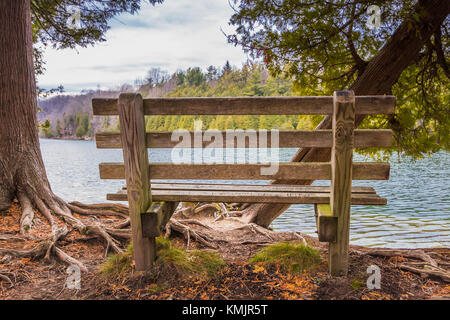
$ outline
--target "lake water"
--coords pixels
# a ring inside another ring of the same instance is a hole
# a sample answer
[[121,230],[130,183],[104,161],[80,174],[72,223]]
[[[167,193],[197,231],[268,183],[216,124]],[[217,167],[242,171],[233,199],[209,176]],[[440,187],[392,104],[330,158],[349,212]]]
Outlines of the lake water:
[[[450,247],[450,153],[441,152],[432,157],[417,161],[402,159],[400,164],[394,156],[391,161],[391,176],[389,181],[354,181],[354,185],[373,186],[380,195],[388,199],[388,206],[353,206],[351,221],[351,244],[375,247],[408,248],[425,247]],[[41,139],[41,148],[49,180],[55,193],[68,201],[79,201],[87,203],[99,203],[106,202],[106,194],[115,192],[123,186],[124,181],[116,180],[103,180],[99,178],[98,164],[102,162],[123,162],[122,150],[98,150],[93,141],[70,141]],[[271,228],[281,231],[298,231],[314,236],[316,231],[313,205],[293,205],[272,223]],[[171,149],[153,149],[149,159],[154,162],[170,162]],[[296,151],[295,149],[281,149],[280,154],[281,161],[288,161]],[[314,184],[327,185],[326,180]],[[244,181],[248,183],[265,183],[256,181]],[[355,155],[356,159],[363,160],[361,156]]]

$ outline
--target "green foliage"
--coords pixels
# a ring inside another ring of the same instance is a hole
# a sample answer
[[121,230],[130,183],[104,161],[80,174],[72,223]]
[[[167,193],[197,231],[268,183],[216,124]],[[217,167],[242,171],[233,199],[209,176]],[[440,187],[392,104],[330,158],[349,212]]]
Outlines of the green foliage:
[[50,127],[51,125],[50,121],[48,119],[46,120],[42,123],[41,123],[37,126],[42,129],[45,129]]
[[[171,270],[175,270],[177,274],[191,276],[194,278],[213,278],[220,270],[224,266],[225,262],[218,254],[199,250],[194,250],[188,251],[175,247],[170,240],[160,237],[156,239],[157,256],[156,267]],[[132,262],[133,248],[130,243],[125,253],[110,255],[100,271],[107,277],[122,277],[132,271]]]
[[209,81],[217,79],[218,74],[218,70],[214,65],[213,67],[212,65],[207,68],[206,80]]
[[[189,68],[186,72],[178,71],[173,75],[178,84],[174,90],[168,93],[168,97],[221,97],[244,96],[285,96],[292,95],[292,81],[272,78],[262,64],[246,64],[240,69],[234,69],[227,63],[224,68],[225,72],[219,78],[217,68],[210,66],[205,74],[198,68]],[[278,128],[282,130],[313,129],[322,117],[312,116],[257,116],[250,116],[154,116],[146,118],[146,131],[172,131],[178,129],[193,130],[194,120],[202,119],[204,130],[213,129],[225,130],[230,129],[269,129]],[[301,128],[297,126],[300,118]]]
[[[236,32],[228,36],[229,43],[239,45],[254,58],[261,57],[274,76],[286,77],[294,80],[294,93],[300,95],[331,95],[333,91],[345,88],[351,88],[356,79],[363,74],[368,64],[380,51],[385,44],[392,40],[399,40],[391,38],[402,23],[409,30],[417,29],[430,14],[424,9],[425,1],[399,0],[376,0],[372,1],[358,0],[320,1],[308,2],[288,0],[269,1],[261,0],[234,0],[235,12],[229,22],[235,27]],[[448,29],[450,18],[447,17],[441,27],[437,29],[412,63],[408,62],[401,75],[391,87],[384,90],[384,94],[393,94],[398,98],[395,117],[368,117],[361,127],[366,128],[374,127],[393,128],[395,135],[395,148],[385,150],[384,156],[389,156],[394,150],[416,158],[443,150],[450,150],[449,139],[449,104],[449,44]],[[378,5],[382,11],[380,28],[370,29],[366,25],[370,15],[367,11],[369,5]],[[364,154],[379,158],[384,155],[376,150],[365,150]],[[384,69],[376,72],[392,72],[388,64]]]
[[188,86],[193,87],[193,86],[197,87],[201,85],[205,82],[206,78],[205,76],[199,67],[195,67],[193,68],[189,68],[186,73],[186,75],[185,82],[186,80]]
[[157,249],[158,253],[157,264],[175,269],[180,274],[184,274],[192,276],[195,278],[213,278],[224,265],[224,261],[218,254],[199,250],[194,250],[188,251],[175,247],[169,240],[162,238],[157,238]]
[[[353,41],[356,53],[364,60],[368,60],[375,55],[401,22],[414,1],[385,1],[377,0],[368,2],[363,0],[359,1],[348,0],[334,1],[318,1],[310,3],[288,0],[272,1],[258,0],[252,1],[234,0],[236,12],[230,19],[230,23],[237,27],[235,34],[229,36],[229,42],[241,46],[253,56],[262,57],[271,70],[279,74],[284,74],[295,78],[297,87],[309,94],[328,94],[337,89],[345,86],[356,77],[356,69],[349,73],[355,63],[351,57],[347,35]],[[369,16],[366,11],[369,5],[378,5],[383,9],[382,28],[371,30],[366,27]]]
[[79,114],[77,114],[77,118],[76,121],[77,125],[76,134],[77,137],[83,137],[87,135],[88,135],[89,131],[90,122],[89,119],[89,115],[87,114],[83,115]]
[[226,75],[226,74],[231,72],[232,70],[232,68],[230,62],[227,60],[223,68],[222,75]]
[[185,83],[185,79],[186,77],[184,72],[182,71],[177,71],[174,76],[174,77],[176,80],[176,84],[177,86],[182,85]]
[[[31,0],[33,34],[35,43],[38,42],[45,45],[51,44],[58,48],[74,48],[77,46],[85,47],[93,44],[97,42],[105,41],[105,33],[109,28],[108,24],[109,20],[123,13],[135,14],[141,7],[142,0],[66,0],[59,1],[49,0]],[[73,19],[75,11],[79,11],[80,22],[75,29],[68,23],[69,19]],[[164,0],[147,0],[150,4],[162,3]]]
[[44,124],[40,126],[41,134],[46,138],[51,138],[55,137],[55,133],[52,128],[49,121],[47,119]]
[[61,123],[59,119],[58,119],[56,123],[55,131],[55,135],[56,137],[60,137],[61,135]]
[[57,119],[55,124],[50,123],[48,120],[40,127],[40,131],[43,136],[47,138],[59,138],[65,136],[75,136],[79,138],[88,137],[92,137],[94,133],[91,123],[91,119],[89,114],[84,114],[79,112],[77,113],[68,115],[64,114],[62,119]]
[[284,271],[288,271],[298,273],[311,269],[317,266],[321,263],[320,253],[318,250],[302,244],[295,244],[288,242],[283,242],[268,246],[249,259],[250,263],[254,264],[262,262],[265,267],[280,266]]
[[[35,65],[35,71],[37,75],[43,74],[45,70],[43,56],[44,48],[49,45],[60,49],[65,48],[87,47],[96,43],[105,41],[105,34],[109,30],[108,21],[113,18],[122,13],[126,13],[135,14],[140,8],[143,0],[63,0],[59,1],[49,0],[31,0],[32,25],[33,39],[34,44],[33,53]],[[69,21],[74,22],[74,18],[80,19],[75,28],[70,25]],[[165,0],[145,0],[152,4],[161,3]],[[38,88],[40,95],[50,94],[43,89]],[[49,90],[57,92],[60,88]],[[79,16],[75,13],[79,11]]]

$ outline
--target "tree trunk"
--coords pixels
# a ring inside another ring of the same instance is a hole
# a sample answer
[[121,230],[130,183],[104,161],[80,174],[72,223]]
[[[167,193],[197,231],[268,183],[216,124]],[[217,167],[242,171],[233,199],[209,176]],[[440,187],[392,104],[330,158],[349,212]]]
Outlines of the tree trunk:
[[33,47],[30,0],[0,0],[0,162],[0,210],[8,208],[14,198],[18,199],[22,208],[20,227],[22,233],[31,228],[34,216],[34,206],[49,220],[53,227],[53,220],[51,212],[57,212],[62,215],[68,214],[69,210],[64,202],[53,193],[49,184],[40,149],[38,134],[36,85],[33,58]]
[[[412,20],[404,21],[394,33],[390,40],[386,43],[376,56],[368,63],[364,71],[349,88],[355,91],[355,95],[379,95],[390,94],[392,87],[397,81],[402,72],[417,58],[421,49],[433,34],[441,25],[450,11],[450,1],[432,0],[428,1],[420,1],[415,10],[422,19],[411,28]],[[287,209],[290,205],[278,204],[254,204],[244,210],[243,219],[248,222],[252,222],[264,227],[268,227],[272,221]],[[291,162],[330,162],[330,149],[316,148],[303,148],[298,150]],[[331,117],[327,116],[315,129],[331,129]],[[271,181],[275,184],[289,183],[294,184],[310,184],[314,181]],[[360,116],[356,118],[356,125],[360,124],[364,117]]]
[[65,223],[81,234],[92,235],[104,240],[107,246],[107,251],[123,252],[115,238],[128,238],[129,234],[125,228],[126,223],[119,229],[104,227],[102,223],[89,221],[86,223],[72,215],[72,211],[82,215],[127,215],[127,209],[120,206],[112,206],[99,207],[98,205],[68,204],[53,193],[47,178],[39,144],[37,116],[37,102],[33,50],[30,0],[0,0],[0,210],[8,208],[15,197],[19,200],[22,210],[20,225],[21,234],[32,227],[35,207],[48,221],[51,228],[51,236],[42,240],[36,247],[22,251],[13,249],[0,249],[0,253],[6,253],[14,256],[35,258],[44,255],[48,258],[51,253],[60,260],[72,265],[77,265],[86,272],[86,267],[77,260],[69,256],[57,246],[57,242],[69,232],[67,226],[61,227],[55,224],[54,216],[61,218]]
[[22,193],[32,197],[51,192],[43,162],[40,150],[38,135],[36,87],[33,60],[31,16],[29,0],[0,0],[0,116],[0,209],[4,209],[10,205],[13,198]]

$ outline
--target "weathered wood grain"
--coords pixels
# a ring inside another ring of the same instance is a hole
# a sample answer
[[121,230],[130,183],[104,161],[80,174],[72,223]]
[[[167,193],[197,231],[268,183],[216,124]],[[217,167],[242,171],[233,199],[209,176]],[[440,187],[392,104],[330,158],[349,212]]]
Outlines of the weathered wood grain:
[[146,213],[141,214],[142,228],[142,232],[144,237],[152,238],[157,237],[161,235],[163,231],[165,226],[173,214],[175,210],[178,205],[178,202],[153,202],[149,209]]
[[[330,193],[322,192],[297,192],[273,191],[269,192],[263,191],[217,190],[190,190],[168,189],[152,189],[152,198],[156,201],[194,202],[219,202],[230,203],[234,202],[243,203],[274,203],[297,204],[330,204]],[[352,193],[351,205],[386,205],[386,199],[374,194]],[[127,201],[126,191],[120,189],[119,193],[107,194],[107,200],[116,201]]]
[[124,147],[123,149],[124,165],[122,165],[123,174],[126,179],[127,185],[127,196],[129,204],[129,213],[132,232],[133,252],[135,264],[136,271],[149,271],[155,259],[156,250],[154,238],[147,238],[143,236],[142,231],[141,213],[147,212],[151,202],[150,181],[148,155],[146,147],[145,124],[142,99],[141,94],[121,94],[119,100],[118,106],[121,129],[121,138]]
[[[152,182],[151,184],[152,190],[164,190],[168,189],[173,190],[203,190],[212,191],[216,190],[221,191],[261,191],[270,192],[274,191],[283,192],[296,192],[319,193],[323,192],[328,193],[330,192],[330,186],[309,186],[311,185],[304,186],[300,185],[268,184],[261,185],[253,184],[234,184],[206,183],[166,183]],[[361,186],[356,186],[352,188],[352,193],[375,194],[377,193],[373,187]],[[125,186],[122,190],[126,190]]]
[[[327,163],[279,163],[279,168],[277,173],[273,175],[261,175],[261,167],[268,167],[264,164],[178,164],[154,163],[150,165],[150,174],[153,179],[170,180],[272,180],[276,179],[285,180],[331,180],[331,164]],[[353,163],[353,180],[385,180],[389,179],[389,175],[390,167],[389,163]],[[125,179],[125,174],[124,165],[121,163],[100,163],[100,179]]]
[[334,93],[333,132],[333,145],[331,159],[332,175],[330,201],[332,216],[337,218],[337,234],[336,241],[329,244],[329,271],[332,276],[346,276],[348,272],[348,257],[351,196],[353,151],[354,139],[355,113],[355,99],[353,91],[338,91]]
[[[327,96],[319,97],[246,97],[224,98],[153,98],[144,100],[145,115],[284,115],[331,115],[333,111],[333,97]],[[393,114],[395,105],[395,96],[358,96],[356,99],[356,114]],[[118,115],[117,99],[96,99],[92,100],[94,115]]]
[[[279,142],[278,147],[283,148],[316,147],[319,148],[332,148],[332,130],[300,130],[298,131],[279,131]],[[355,148],[384,147],[388,147],[392,146],[393,135],[391,130],[362,129],[355,131]],[[179,141],[172,141],[173,132],[146,132],[147,148],[173,148],[180,147]],[[96,139],[97,148],[102,149],[113,149],[122,148],[120,133],[102,132],[95,135]],[[204,141],[200,144],[194,144],[194,133],[190,132],[190,145],[194,148],[200,147],[205,148],[214,142],[214,146],[218,146],[217,142],[212,139],[212,141]],[[225,131],[220,133],[222,143],[221,147],[227,147],[227,135]],[[271,142],[271,132],[267,131],[267,148],[272,147]],[[242,135],[243,147],[249,148],[249,139]],[[234,141],[234,146],[237,147],[237,141]],[[257,131],[257,139],[259,139],[259,134]]]

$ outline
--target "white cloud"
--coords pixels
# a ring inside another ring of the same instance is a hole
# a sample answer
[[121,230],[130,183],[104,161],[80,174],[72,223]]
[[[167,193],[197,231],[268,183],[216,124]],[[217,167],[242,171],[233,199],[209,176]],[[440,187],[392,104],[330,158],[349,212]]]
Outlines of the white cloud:
[[106,36],[107,41],[88,48],[57,50],[48,48],[45,53],[46,67],[46,73],[39,77],[39,85],[46,88],[56,87],[61,84],[69,91],[78,91],[82,89],[95,88],[99,85],[111,87],[126,83],[132,83],[136,78],[145,76],[147,70],[154,66],[173,72],[180,68],[184,69],[194,66],[205,68],[210,65],[222,66],[227,59],[233,64],[239,66],[245,61],[246,57],[241,48],[228,44],[221,30],[228,32],[232,31],[228,25],[228,21],[233,12],[229,5],[227,0],[166,0],[163,4],[154,6],[145,5],[137,15],[123,15],[111,21],[111,27]]

